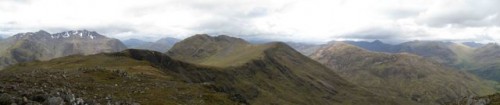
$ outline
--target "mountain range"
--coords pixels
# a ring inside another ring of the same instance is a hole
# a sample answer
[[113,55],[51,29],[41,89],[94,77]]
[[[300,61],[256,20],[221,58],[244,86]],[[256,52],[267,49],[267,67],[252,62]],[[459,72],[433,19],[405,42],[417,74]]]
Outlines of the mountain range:
[[38,60],[47,60],[55,58],[60,57],[77,54],[87,55],[100,53],[105,52],[117,52],[126,49],[125,45],[122,44],[119,40],[107,37],[97,33],[98,32],[83,30],[69,31],[52,34],[42,30],[36,32],[20,33],[12,36],[0,41],[0,68],[13,64],[23,62],[33,61]]
[[301,43],[295,42],[286,42],[286,44],[287,44],[291,47],[302,53],[302,54],[307,56],[308,55],[312,54],[315,51],[320,48],[320,46],[316,44]]
[[[430,59],[444,65],[455,68],[457,70],[462,70],[470,72],[479,75],[484,78],[497,81],[500,81],[500,78],[497,78],[500,74],[496,74],[500,69],[498,61],[500,54],[498,51],[499,50],[496,43],[484,44],[469,42],[460,43],[439,41],[415,41],[405,42],[397,45],[387,44],[377,40],[372,42],[360,41],[332,41],[329,43],[341,42],[356,46],[367,50],[375,52],[392,53],[394,54],[399,53],[408,53],[417,55],[425,58]],[[301,52],[307,52],[310,50],[304,50],[303,48],[299,48],[293,47]],[[326,46],[325,45],[317,45],[313,47],[308,47],[311,48]]]
[[110,38],[93,31],[83,30],[69,31],[51,34],[42,30],[37,32],[20,33],[4,39],[0,41],[0,67],[5,67],[0,73],[0,104],[95,104],[99,103],[118,104],[235,104],[312,104],[328,105],[337,104],[343,105],[348,104],[412,105],[427,104],[490,103],[497,99],[495,86],[500,79],[500,48],[499,44],[460,43],[437,41],[411,41],[395,45],[387,44],[377,40],[372,42],[356,41],[333,41],[322,45],[288,42],[251,43],[246,40],[225,35],[213,36],[205,34],[198,34],[182,40],[171,38],[164,38],[152,43],[136,39],[127,40],[123,43],[116,39]]
[[478,48],[473,51],[472,60],[469,61],[471,66],[469,66],[472,72],[482,77],[493,80],[498,81],[500,81],[500,47],[499,45],[495,43],[496,44],[491,43]]
[[343,78],[356,85],[364,87],[372,92],[386,95],[386,97],[401,98],[400,100],[410,100],[420,104],[444,104],[458,98],[465,96],[469,96],[488,95],[497,92],[492,86],[485,81],[474,75],[448,67],[431,60],[409,53],[401,53],[395,54],[374,52],[363,49],[345,42],[333,42],[323,46],[311,55],[310,57],[331,68]]
[[161,52],[166,52],[171,48],[172,48],[174,44],[180,41],[180,39],[173,38],[167,37],[166,38],[162,38],[154,42],[149,42],[137,39],[131,39],[123,41],[123,42],[128,48],[137,49],[143,49],[156,51]]
[[[71,102],[72,96],[86,103],[106,103],[131,104],[137,103],[146,104],[329,104],[404,104],[404,101],[393,100],[374,94],[343,79],[330,69],[296,51],[284,43],[278,42],[257,45],[249,43],[241,39],[225,36],[214,37],[206,35],[195,35],[178,43],[166,54],[154,51],[131,49],[115,53],[106,53],[86,56],[78,55],[59,58],[48,61],[23,63],[11,66],[0,72],[0,81],[4,81],[5,87],[16,85],[16,88],[2,88],[8,91],[8,95],[16,99],[29,96],[28,102],[49,102],[60,98],[66,102]],[[253,50],[248,52],[243,52],[250,48]]]

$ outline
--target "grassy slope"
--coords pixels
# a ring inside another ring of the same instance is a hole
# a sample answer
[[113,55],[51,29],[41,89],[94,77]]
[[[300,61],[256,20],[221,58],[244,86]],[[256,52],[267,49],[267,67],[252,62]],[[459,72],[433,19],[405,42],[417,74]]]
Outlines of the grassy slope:
[[[100,103],[106,103],[104,97],[109,96],[113,97],[112,101],[129,101],[144,104],[235,104],[239,103],[256,104],[366,104],[396,104],[395,101],[387,100],[355,87],[346,82],[327,69],[314,62],[305,63],[299,62],[305,66],[296,65],[289,66],[290,61],[284,62],[276,61],[290,59],[285,57],[268,56],[275,53],[293,54],[289,56],[295,56],[298,52],[288,53],[289,47],[284,50],[265,50],[263,58],[252,60],[239,66],[227,67],[209,67],[196,65],[175,60],[158,52],[138,50],[129,50],[119,53],[102,54],[87,56],[70,56],[42,62],[21,63],[10,67],[0,73],[0,87],[13,85],[17,85],[19,90],[27,90],[40,89],[44,91],[51,91],[60,89],[73,91],[78,97],[82,97],[87,100],[94,100]],[[18,95],[25,94],[26,92],[6,88],[9,94]],[[310,71],[297,71],[308,67]],[[34,92],[27,95],[38,95]],[[123,77],[123,73],[128,74]]]
[[482,83],[482,81],[476,77],[467,73],[454,71],[451,69],[430,61],[411,54],[397,54],[393,55],[389,54],[369,52],[351,45],[339,43],[322,49],[311,56],[312,58],[317,60],[322,63],[327,65],[337,71],[340,75],[349,81],[369,89],[376,93],[388,95],[390,97],[397,98],[402,98],[428,104],[436,102],[441,103],[448,101],[454,98],[458,98],[472,94],[481,95],[490,94],[494,92],[492,88]]
[[[176,44],[168,53],[173,58],[202,65],[224,68],[237,68],[235,75],[244,74],[255,74],[255,77],[248,77],[243,81],[249,81],[244,83],[252,83],[259,86],[259,93],[266,93],[264,97],[257,97],[257,100],[269,100],[267,101],[258,101],[252,102],[260,104],[267,103],[272,100],[281,100],[295,103],[296,104],[309,104],[313,103],[318,104],[334,103],[353,104],[359,104],[367,102],[371,102],[371,104],[379,104],[384,103],[388,104],[386,98],[377,98],[377,95],[372,94],[349,83],[324,66],[297,52],[284,43],[271,43],[259,45],[252,45],[240,39],[223,36],[213,37],[205,35],[198,35],[187,39]],[[317,99],[322,97],[329,101]],[[277,97],[289,97],[284,99]],[[400,102],[394,100],[391,102]]]
[[404,52],[411,53],[424,57],[431,59],[443,64],[449,65],[453,65],[456,60],[457,62],[457,54],[454,53],[452,49],[449,48],[449,45],[453,43],[446,42],[432,41],[410,41],[412,42],[408,42],[397,45],[399,49],[396,50],[399,52]]
[[[136,60],[125,56],[111,56],[103,54],[88,56],[73,56],[60,58],[44,62],[23,63],[9,68],[2,72],[0,78],[2,85],[7,85],[18,84],[21,90],[40,89],[47,91],[51,91],[59,89],[64,89],[73,91],[77,96],[85,99],[94,100],[101,103],[106,103],[105,96],[112,96],[114,101],[130,101],[148,105],[156,104],[236,104],[236,102],[229,100],[228,95],[205,88],[203,84],[195,84],[187,83],[183,80],[178,78],[159,69],[149,62]],[[8,90],[9,94],[21,94],[22,91]],[[117,71],[126,72],[128,75],[124,77],[117,74]],[[35,95],[38,93],[33,93],[30,95]]]
[[466,70],[470,70],[472,66],[473,67],[475,62],[473,60],[474,48],[472,48],[462,44],[457,43],[449,46],[449,47],[456,55],[456,62],[455,60],[453,65],[456,67],[456,68]]
[[475,49],[474,52],[475,53],[473,56],[474,65],[471,71],[472,72],[484,78],[497,81],[500,81],[499,74],[500,76],[500,46],[499,46],[495,44],[489,44],[482,47]]
[[221,36],[213,37],[203,34],[201,35],[195,35],[194,37],[190,37],[174,45],[174,46],[167,54],[174,58],[183,60],[184,61],[204,65],[216,66],[220,67],[237,66],[245,63],[254,58],[257,58],[262,55],[262,51],[267,48],[264,46],[257,46],[251,45],[247,42],[241,39],[227,36]]

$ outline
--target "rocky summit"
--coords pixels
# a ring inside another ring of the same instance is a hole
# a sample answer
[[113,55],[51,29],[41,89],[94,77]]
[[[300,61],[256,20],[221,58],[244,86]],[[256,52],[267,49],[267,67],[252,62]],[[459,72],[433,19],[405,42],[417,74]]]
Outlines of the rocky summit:
[[117,52],[126,49],[123,43],[116,39],[106,37],[97,33],[97,32],[85,30],[80,30],[63,32],[52,34],[42,30],[36,32],[20,33],[0,41],[0,68],[13,64],[23,62],[33,61],[38,60],[42,60],[42,61],[65,56],[78,54],[85,55],[95,54],[105,52]]

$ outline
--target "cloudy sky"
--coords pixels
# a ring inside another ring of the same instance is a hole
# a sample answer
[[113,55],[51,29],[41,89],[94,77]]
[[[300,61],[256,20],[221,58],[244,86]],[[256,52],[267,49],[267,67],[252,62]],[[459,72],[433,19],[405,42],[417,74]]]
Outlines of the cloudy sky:
[[110,37],[122,39],[135,38],[147,40],[154,40],[161,37],[169,37],[184,38],[199,33],[206,33],[214,35],[223,34],[245,38],[306,42],[325,42],[331,40],[373,40],[377,39],[388,42],[397,42],[413,40],[440,40],[459,41],[500,42],[500,0],[0,0],[0,36],[5,37],[10,36],[16,33],[44,30],[54,33],[63,31],[83,29],[93,30]]

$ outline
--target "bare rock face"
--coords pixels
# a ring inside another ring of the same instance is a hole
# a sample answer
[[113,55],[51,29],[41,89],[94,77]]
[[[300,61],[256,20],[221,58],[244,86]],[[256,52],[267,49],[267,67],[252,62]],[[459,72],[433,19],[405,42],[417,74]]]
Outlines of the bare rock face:
[[82,30],[70,31],[53,34],[52,34],[42,30],[36,32],[20,33],[0,41],[0,68],[9,65],[17,63],[30,61],[41,60],[47,60],[59,57],[78,54],[83,55],[87,55],[100,53],[105,52],[117,52],[126,49],[125,45],[116,39],[106,37],[101,35],[94,31]]

